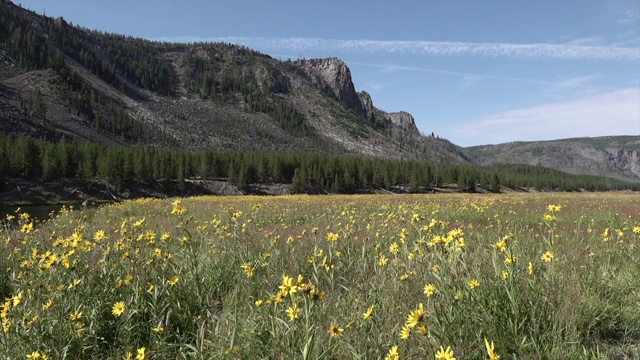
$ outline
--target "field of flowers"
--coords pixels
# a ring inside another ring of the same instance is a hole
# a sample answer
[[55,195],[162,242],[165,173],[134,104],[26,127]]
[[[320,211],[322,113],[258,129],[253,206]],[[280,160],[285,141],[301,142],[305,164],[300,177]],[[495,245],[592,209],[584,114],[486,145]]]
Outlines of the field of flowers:
[[132,201],[84,211],[65,209],[52,220],[35,224],[27,213],[19,212],[2,220],[0,264],[0,359],[502,359],[640,359],[640,196],[632,193],[602,194],[532,194],[484,195],[221,197]]

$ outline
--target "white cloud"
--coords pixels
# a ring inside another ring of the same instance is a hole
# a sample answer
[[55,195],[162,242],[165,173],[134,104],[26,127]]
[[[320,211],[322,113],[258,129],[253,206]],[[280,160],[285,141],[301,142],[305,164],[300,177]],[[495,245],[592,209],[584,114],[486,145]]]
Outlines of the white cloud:
[[487,144],[493,144],[516,141],[548,140],[578,137],[589,137],[613,135],[640,135],[640,87],[586,96],[575,100],[549,104],[487,115],[472,119],[462,124],[451,126],[440,132],[442,136],[461,146],[467,146]]
[[588,46],[581,44],[553,44],[541,43],[527,44],[493,43],[451,42],[423,41],[393,41],[304,38],[273,38],[251,37],[226,37],[212,38],[190,37],[157,38],[160,41],[187,42],[222,42],[235,43],[262,50],[285,50],[299,52],[307,50],[332,52],[341,51],[353,53],[388,53],[419,54],[431,56],[463,56],[496,57],[531,59],[581,59],[604,60],[640,60],[640,48],[605,46]]
[[594,37],[579,38],[568,41],[566,44],[570,45],[585,46],[595,46],[602,45],[604,42],[604,37],[600,36],[592,36]]

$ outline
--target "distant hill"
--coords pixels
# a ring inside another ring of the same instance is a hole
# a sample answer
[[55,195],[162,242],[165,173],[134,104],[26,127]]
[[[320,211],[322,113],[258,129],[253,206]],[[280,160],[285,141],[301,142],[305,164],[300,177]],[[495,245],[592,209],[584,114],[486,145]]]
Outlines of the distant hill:
[[242,46],[221,43],[181,44],[162,43],[90,30],[71,25],[62,18],[54,19],[28,11],[6,0],[0,0],[0,130],[14,134],[21,133],[33,138],[59,139],[63,135],[68,138],[110,145],[140,144],[191,149],[289,151],[332,154],[347,154],[356,156],[470,163],[464,152],[446,140],[420,134],[411,115],[405,112],[387,112],[375,107],[373,100],[365,91],[356,92],[348,65],[336,58],[289,61],[280,61]]
[[547,167],[574,174],[584,174],[610,177],[627,181],[640,182],[640,136],[609,136],[606,137],[562,139],[552,141],[516,142],[494,145],[487,145],[470,147],[464,149],[473,156],[473,161],[482,165],[487,165],[499,163],[516,163]]

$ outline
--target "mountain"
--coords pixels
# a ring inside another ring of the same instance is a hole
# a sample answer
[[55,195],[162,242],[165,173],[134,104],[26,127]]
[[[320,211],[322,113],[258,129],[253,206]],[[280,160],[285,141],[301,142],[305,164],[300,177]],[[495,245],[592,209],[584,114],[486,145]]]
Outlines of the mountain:
[[640,182],[640,136],[607,136],[609,137],[578,138],[549,141],[523,142],[516,142],[494,145],[488,145],[465,148],[467,152],[471,154],[474,162],[483,165],[489,165],[497,163],[516,163],[547,167],[574,174],[584,174],[609,177],[627,181]]
[[614,177],[623,180],[640,181],[639,137],[617,137],[492,145],[463,149],[444,139],[420,134],[412,115],[404,111],[390,112],[378,108],[367,91],[357,90],[347,64],[338,58],[289,60],[281,61],[243,46],[221,43],[180,44],[157,42],[91,30],[72,25],[61,18],[50,18],[24,9],[7,0],[0,0],[0,132],[55,141],[65,138],[79,143],[88,142],[106,145],[148,145],[162,149],[264,151],[288,151],[301,153],[356,156],[366,158],[421,160],[469,165],[488,165],[500,163],[520,163],[548,167],[572,173]]
[[392,159],[413,159],[469,163],[467,156],[461,149],[446,140],[420,134],[411,115],[405,112],[387,112],[375,107],[372,98],[364,91],[357,92],[347,65],[337,58],[281,61],[242,46],[220,43],[177,44],[156,42],[81,28],[68,23],[62,18],[51,18],[28,11],[6,0],[0,0],[0,131],[54,140],[62,138],[112,145],[128,145],[139,144],[188,149],[287,151],[351,155]]

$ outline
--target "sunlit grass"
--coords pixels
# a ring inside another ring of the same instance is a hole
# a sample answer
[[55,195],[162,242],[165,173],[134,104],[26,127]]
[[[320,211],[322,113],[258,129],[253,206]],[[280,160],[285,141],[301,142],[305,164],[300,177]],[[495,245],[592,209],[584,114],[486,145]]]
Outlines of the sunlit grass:
[[501,359],[640,358],[639,278],[640,200],[635,193],[602,194],[526,194],[504,195],[219,197],[160,200],[136,200],[84,212],[65,209],[55,220],[37,225],[23,212],[3,221],[0,289],[1,353],[12,359],[57,359],[274,358],[278,359],[361,358],[431,358],[484,359],[499,355]]

